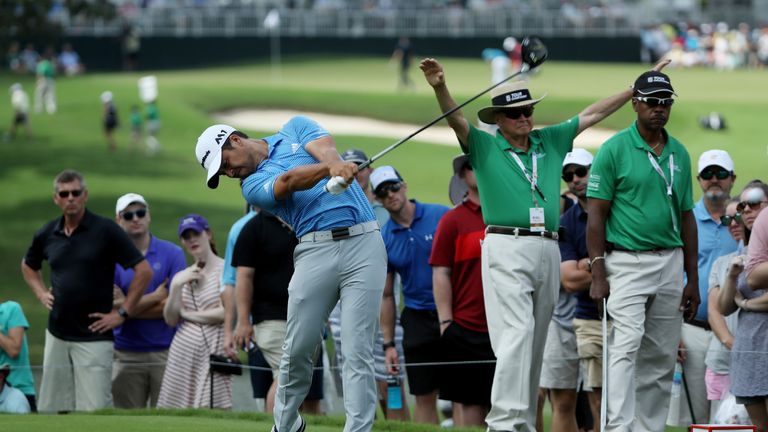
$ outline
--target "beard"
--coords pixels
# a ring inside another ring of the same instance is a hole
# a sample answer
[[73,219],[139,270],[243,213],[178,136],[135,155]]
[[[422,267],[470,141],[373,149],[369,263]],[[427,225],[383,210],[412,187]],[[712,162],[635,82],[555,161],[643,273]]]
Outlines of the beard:
[[710,190],[706,191],[705,196],[708,200],[713,201],[720,201],[724,200],[728,198],[728,194],[726,192],[721,189],[713,189],[715,190]]

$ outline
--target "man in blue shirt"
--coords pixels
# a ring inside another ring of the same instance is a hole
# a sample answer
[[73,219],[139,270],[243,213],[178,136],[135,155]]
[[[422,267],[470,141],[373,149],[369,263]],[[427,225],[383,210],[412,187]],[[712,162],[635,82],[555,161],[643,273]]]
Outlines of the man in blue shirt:
[[[391,373],[397,372],[398,357],[395,345],[395,320],[394,279],[395,271],[402,278],[404,306],[400,320],[404,330],[403,347],[406,363],[431,363],[444,361],[440,347],[440,324],[433,294],[432,269],[429,263],[435,231],[441,218],[449,209],[441,205],[420,203],[407,198],[407,185],[392,166],[382,166],[371,173],[371,184],[375,194],[390,214],[390,219],[381,229],[386,247],[388,260],[387,275],[381,311],[381,322],[385,352],[385,361]],[[410,392],[415,398],[414,422],[438,424],[436,404],[441,380],[440,368],[433,366],[406,368]]]
[[[197,160],[207,172],[207,186],[216,189],[220,175],[242,179],[242,193],[249,203],[276,215],[293,227],[299,242],[294,254],[295,271],[290,283],[286,334],[274,411],[275,423],[274,432],[302,432],[307,427],[297,411],[310,387],[314,354],[321,341],[324,325],[333,306],[340,298],[342,306],[342,348],[345,359],[343,373],[346,419],[345,432],[369,431],[374,420],[376,403],[373,349],[385,275],[386,252],[371,206],[354,178],[358,168],[355,163],[342,161],[330,134],[309,118],[298,116],[289,120],[278,133],[261,139],[252,139],[228,125],[214,125],[206,129],[197,140],[196,151]],[[330,177],[341,177],[347,187],[341,194],[331,195],[324,190]]]
[[[701,302],[694,320],[682,324],[680,350],[688,392],[684,387],[680,397],[671,400],[667,424],[671,426],[681,426],[704,421],[710,418],[710,403],[707,398],[705,379],[706,368],[705,359],[712,335],[708,319],[708,288],[709,276],[713,263],[718,257],[736,251],[738,244],[731,236],[727,225],[719,222],[724,213],[736,178],[733,161],[729,154],[722,150],[709,150],[702,153],[698,161],[698,172],[697,179],[702,190],[702,197],[693,208],[698,234],[698,258],[699,290]],[[691,401],[690,408],[686,401],[689,396]]]

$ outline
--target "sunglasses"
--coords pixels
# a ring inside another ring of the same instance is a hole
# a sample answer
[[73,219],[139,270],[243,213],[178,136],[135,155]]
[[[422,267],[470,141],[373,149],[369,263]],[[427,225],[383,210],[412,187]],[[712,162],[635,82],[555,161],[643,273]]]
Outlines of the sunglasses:
[[723,180],[728,178],[732,175],[729,171],[725,170],[705,170],[699,174],[699,177],[704,180],[711,180],[714,176],[719,180]]
[[653,107],[661,105],[662,106],[671,106],[674,102],[674,98],[644,97],[635,97],[634,99],[641,102]]
[[563,172],[562,179],[567,183],[573,181],[575,175],[581,178],[586,177],[588,172],[588,168],[583,166],[577,166],[574,170]]
[[200,235],[201,234],[193,229],[187,229],[181,234],[181,238],[186,241],[188,241],[191,239]]
[[71,195],[76,198],[82,195],[83,191],[83,189],[79,189],[75,190],[66,190],[58,191],[58,196],[61,198],[65,199],[69,197],[71,193]]
[[737,204],[737,212],[741,213],[748,207],[753,210],[759,210],[764,203],[768,202],[764,200],[746,200],[748,201],[743,201]]
[[396,193],[401,189],[402,185],[401,183],[391,183],[382,186],[376,190],[375,194],[378,198],[382,199],[388,196],[390,191]]
[[509,119],[518,119],[522,116],[525,116],[526,118],[531,117],[534,111],[534,106],[527,106],[520,108],[514,108],[502,110],[503,114]]
[[728,226],[734,221],[738,223],[742,223],[742,217],[741,213],[736,213],[732,216],[728,215],[725,215],[721,216],[720,220],[723,225]]
[[147,213],[147,209],[141,209],[131,212],[132,211],[127,211],[122,213],[122,218],[126,221],[130,221],[134,219],[134,215],[136,218],[141,219],[145,217]]

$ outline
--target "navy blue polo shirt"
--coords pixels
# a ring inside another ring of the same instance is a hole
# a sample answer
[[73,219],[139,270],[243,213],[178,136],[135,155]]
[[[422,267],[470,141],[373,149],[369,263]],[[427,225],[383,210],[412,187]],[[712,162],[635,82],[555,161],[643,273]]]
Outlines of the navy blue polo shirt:
[[[577,204],[572,206],[564,212],[560,219],[560,225],[565,231],[565,235],[560,239],[559,244],[562,262],[569,261],[578,261],[589,256],[587,249],[586,237],[587,221],[587,213],[582,209],[581,205]],[[599,313],[596,305],[589,295],[589,290],[576,293],[577,302],[575,314],[575,318],[580,319],[600,319]]]
[[403,296],[406,307],[418,310],[436,310],[432,288],[432,269],[429,263],[435,231],[442,216],[450,209],[446,206],[434,204],[424,204],[411,200],[416,205],[414,217],[410,227],[403,227],[391,219],[381,229],[388,256],[388,272],[397,272],[401,277],[403,284]]

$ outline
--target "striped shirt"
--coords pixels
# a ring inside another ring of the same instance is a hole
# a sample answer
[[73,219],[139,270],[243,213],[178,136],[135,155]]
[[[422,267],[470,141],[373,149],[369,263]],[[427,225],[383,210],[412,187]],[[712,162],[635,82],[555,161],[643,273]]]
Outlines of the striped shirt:
[[324,191],[327,178],[319,182],[309,190],[297,191],[279,201],[274,194],[274,182],[282,174],[294,168],[304,165],[319,163],[305,148],[306,144],[329,135],[329,133],[308,117],[297,116],[288,121],[278,133],[262,139],[268,143],[268,157],[259,164],[256,171],[243,181],[242,190],[245,199],[251,204],[269,211],[289,223],[294,228],[297,238],[310,232],[350,226],[376,219],[366,197],[356,181],[341,195],[332,195]]

